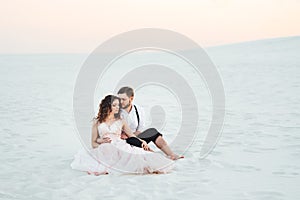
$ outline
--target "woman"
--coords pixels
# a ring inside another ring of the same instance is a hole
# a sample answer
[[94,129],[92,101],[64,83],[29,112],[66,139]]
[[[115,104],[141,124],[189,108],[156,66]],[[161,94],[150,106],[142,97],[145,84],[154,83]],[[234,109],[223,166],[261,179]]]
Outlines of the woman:
[[[118,171],[122,173],[165,173],[170,172],[173,167],[174,162],[164,157],[160,154],[151,152],[151,151],[146,142],[136,137],[132,132],[124,120],[120,118],[120,99],[117,97],[112,95],[108,95],[101,101],[98,114],[94,121],[92,129],[92,145],[93,149],[89,153],[85,151],[80,152],[76,155],[74,160],[71,165],[72,168],[77,170],[86,171],[90,174],[92,173],[96,175],[111,173]],[[125,142],[127,141],[121,139],[121,134],[123,130],[129,138],[140,141],[142,148],[132,146]]]

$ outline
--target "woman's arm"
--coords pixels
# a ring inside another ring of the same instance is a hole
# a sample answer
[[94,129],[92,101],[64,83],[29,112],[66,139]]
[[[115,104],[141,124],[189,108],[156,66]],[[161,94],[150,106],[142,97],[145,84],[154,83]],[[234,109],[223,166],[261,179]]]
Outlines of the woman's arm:
[[92,143],[92,148],[96,148],[100,145],[97,143],[97,139],[99,136],[97,127],[98,123],[96,122],[94,122],[92,128],[92,136],[91,140],[92,138],[91,145]]
[[111,139],[108,137],[99,138],[98,125],[98,123],[94,123],[92,127],[92,146],[93,148],[97,148],[100,144],[105,143],[111,143]]

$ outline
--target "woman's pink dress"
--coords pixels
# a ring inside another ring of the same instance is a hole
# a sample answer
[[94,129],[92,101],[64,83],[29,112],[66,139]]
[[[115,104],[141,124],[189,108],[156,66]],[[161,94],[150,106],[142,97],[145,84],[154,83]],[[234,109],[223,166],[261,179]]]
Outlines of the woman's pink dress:
[[101,123],[98,127],[98,132],[100,137],[110,137],[112,141],[111,143],[104,143],[100,145],[96,148],[89,150],[91,151],[82,150],[77,153],[71,165],[72,169],[84,171],[104,173],[106,172],[111,173],[119,172],[122,173],[167,173],[173,169],[174,165],[174,161],[170,160],[159,153],[157,153],[146,151],[141,148],[136,147],[129,145],[126,141],[121,139],[122,125],[122,120],[118,120],[111,124],[110,126],[105,123]]

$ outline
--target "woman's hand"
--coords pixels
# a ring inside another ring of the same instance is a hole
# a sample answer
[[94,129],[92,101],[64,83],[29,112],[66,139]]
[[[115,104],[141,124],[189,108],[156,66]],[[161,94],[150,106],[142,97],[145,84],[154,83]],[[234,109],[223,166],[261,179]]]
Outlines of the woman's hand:
[[108,137],[105,137],[101,138],[97,138],[96,142],[99,144],[107,143],[111,143],[111,139]]

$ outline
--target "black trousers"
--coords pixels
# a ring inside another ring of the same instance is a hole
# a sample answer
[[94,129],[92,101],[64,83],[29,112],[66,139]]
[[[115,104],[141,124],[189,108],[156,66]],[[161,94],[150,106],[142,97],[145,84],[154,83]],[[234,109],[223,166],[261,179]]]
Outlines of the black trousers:
[[[138,135],[137,137],[149,143],[152,141],[154,144],[156,140],[159,136],[162,136],[162,134],[158,132],[155,128],[149,128]],[[126,142],[129,144],[137,147],[141,147],[142,143],[141,141],[134,137],[130,137],[126,139]]]

